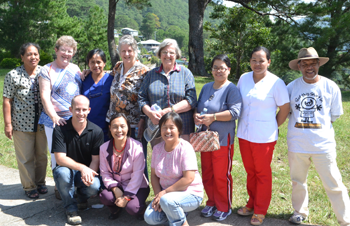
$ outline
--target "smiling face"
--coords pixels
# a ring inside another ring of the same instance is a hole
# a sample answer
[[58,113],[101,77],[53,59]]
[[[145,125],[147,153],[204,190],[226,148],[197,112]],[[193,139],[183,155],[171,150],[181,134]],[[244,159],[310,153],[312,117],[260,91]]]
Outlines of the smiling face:
[[312,83],[317,81],[318,74],[319,68],[319,63],[317,59],[311,59],[307,60],[302,60],[298,63],[298,67],[301,72],[303,76],[304,81],[308,83]]
[[24,63],[24,67],[28,69],[31,68],[35,68],[38,64],[40,60],[40,56],[38,50],[35,46],[29,46],[26,50],[25,54],[23,56],[21,55],[22,62]]
[[161,128],[161,136],[165,143],[171,143],[179,141],[180,133],[177,127],[173,121],[172,119],[168,119],[165,123],[162,124],[160,130]]
[[74,55],[74,50],[73,48],[66,45],[63,45],[58,48],[59,49],[55,48],[55,52],[57,57],[55,61],[60,68],[64,68],[68,66],[69,64],[69,63]]
[[160,51],[160,58],[163,65],[163,67],[169,68],[173,68],[175,64],[176,60],[176,49],[173,45],[169,45],[165,47]]
[[112,136],[116,142],[123,141],[124,141],[127,139],[128,129],[127,121],[123,118],[125,117],[120,117],[113,119],[110,123],[110,127],[109,125],[110,132]]
[[85,96],[77,96],[79,97],[75,97],[74,102],[70,108],[69,109],[72,114],[72,120],[76,123],[86,123],[87,121],[87,117],[90,112],[89,101]]
[[270,58],[268,61],[265,51],[261,50],[253,53],[251,58],[250,61],[250,65],[255,75],[266,75],[269,64],[270,66],[271,60]]
[[105,63],[100,56],[101,55],[95,54],[89,60],[89,67],[92,72],[93,75],[100,75],[102,73],[105,66]]
[[215,82],[225,83],[227,80],[230,73],[230,69],[232,68],[227,67],[226,63],[224,61],[220,60],[215,60],[212,67],[212,72]]
[[120,48],[120,56],[124,64],[134,64],[136,60],[135,57],[135,53],[131,46],[127,44],[122,44]]

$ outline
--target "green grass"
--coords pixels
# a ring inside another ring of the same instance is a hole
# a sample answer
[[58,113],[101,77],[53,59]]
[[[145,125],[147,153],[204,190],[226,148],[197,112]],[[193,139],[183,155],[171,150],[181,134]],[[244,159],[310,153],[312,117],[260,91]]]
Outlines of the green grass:
[[[280,128],[280,135],[275,150],[272,163],[273,187],[273,191],[271,203],[268,212],[267,217],[279,218],[287,220],[293,211],[291,203],[291,189],[292,189],[288,163],[286,137],[288,120]],[[309,171],[308,180],[310,214],[306,223],[326,225],[338,225],[337,221],[327,196],[323,188],[322,183],[313,165],[312,165]],[[349,133],[350,123],[350,116],[348,113],[350,110],[350,92],[342,92],[343,102],[343,106],[345,114],[338,119],[334,124],[337,146],[337,163],[342,175],[343,181],[346,187],[350,188],[350,171],[348,153],[350,146],[350,137]],[[245,205],[248,198],[246,187],[246,175],[240,155],[238,143],[236,137],[235,142],[235,149],[232,174],[233,178],[233,202],[232,207],[236,213],[238,208]],[[1,110],[0,121],[0,140],[1,144],[0,153],[0,164],[17,169],[17,165],[12,141],[6,138],[4,134],[4,126],[2,112]],[[197,94],[198,96],[202,86],[212,80],[212,78],[204,77],[195,77]],[[0,70],[0,91],[2,94],[4,76],[8,70]],[[151,150],[149,145],[147,158],[148,166],[148,172],[150,172]],[[197,153],[197,161],[200,168],[200,157]],[[153,197],[153,190],[147,200],[150,201]],[[52,177],[49,165],[47,175]],[[205,205],[206,198],[202,204]],[[2,98],[0,101],[2,107]]]

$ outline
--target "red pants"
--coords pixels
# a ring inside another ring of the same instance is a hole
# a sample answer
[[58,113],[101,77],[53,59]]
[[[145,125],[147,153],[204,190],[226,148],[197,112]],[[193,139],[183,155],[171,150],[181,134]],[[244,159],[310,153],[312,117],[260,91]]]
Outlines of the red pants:
[[[232,203],[232,178],[231,174],[232,166],[232,161],[234,150],[234,144],[226,146],[221,146],[219,150],[211,152],[202,152],[201,157],[202,177],[203,183],[208,199],[206,205],[210,206],[214,206],[220,211],[224,212],[228,212],[231,207]],[[228,138],[228,145],[230,141]]]
[[269,143],[254,143],[243,139],[239,139],[240,150],[244,166],[247,173],[247,188],[249,199],[246,207],[253,208],[255,214],[261,214],[266,215],[271,200],[272,188],[272,174],[270,165],[272,160],[273,152],[276,141]]

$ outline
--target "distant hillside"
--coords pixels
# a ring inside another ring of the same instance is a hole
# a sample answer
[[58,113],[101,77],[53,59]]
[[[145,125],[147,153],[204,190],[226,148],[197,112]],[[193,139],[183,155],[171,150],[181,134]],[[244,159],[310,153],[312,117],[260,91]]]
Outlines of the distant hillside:
[[[159,18],[161,25],[160,29],[165,30],[170,26],[173,25],[177,26],[183,30],[187,32],[189,28],[188,25],[188,0],[150,0],[152,7],[147,7],[141,10],[138,10],[134,7],[130,7],[126,5],[124,0],[120,0],[117,4],[116,14],[116,18],[121,16],[125,16],[129,19],[130,25],[129,27],[138,30],[142,23],[144,16],[148,13],[152,13],[156,14]],[[66,3],[68,7],[68,14],[73,17],[74,16],[81,18],[85,18],[90,7],[96,4],[100,6],[105,12],[107,17],[108,13],[108,1],[104,0],[70,0]],[[205,13],[205,21],[209,20],[209,14],[214,8],[209,4]],[[116,20],[116,24],[118,29],[122,28],[118,26],[118,20]]]

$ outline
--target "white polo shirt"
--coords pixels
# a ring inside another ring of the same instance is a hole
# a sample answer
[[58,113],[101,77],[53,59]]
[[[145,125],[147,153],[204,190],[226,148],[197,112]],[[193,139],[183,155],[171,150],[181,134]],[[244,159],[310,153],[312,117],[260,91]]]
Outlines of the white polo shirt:
[[269,72],[267,74],[264,78],[257,83],[254,82],[253,76],[253,72],[249,72],[242,75],[239,80],[237,86],[242,96],[243,104],[238,124],[237,137],[243,139],[256,143],[268,143],[276,141],[278,138],[278,128],[276,116],[277,107],[289,103],[289,97],[286,85],[279,77]]

